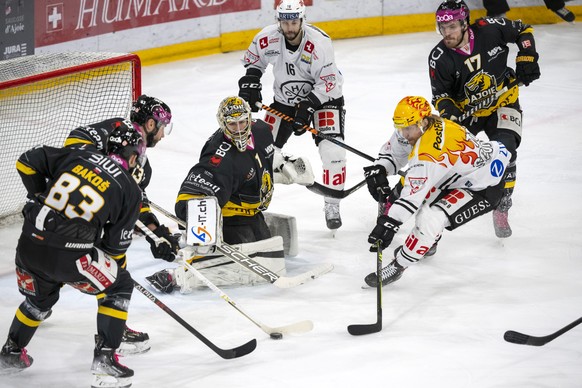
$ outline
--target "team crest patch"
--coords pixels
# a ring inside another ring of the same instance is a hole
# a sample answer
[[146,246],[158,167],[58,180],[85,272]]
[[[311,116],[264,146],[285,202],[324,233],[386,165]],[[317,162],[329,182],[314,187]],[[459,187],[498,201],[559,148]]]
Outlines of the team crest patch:
[[328,74],[330,75],[326,75],[319,78],[324,81],[326,86],[326,92],[330,92],[331,90],[335,88],[336,84],[336,75],[334,74]]
[[30,273],[21,268],[16,268],[17,281],[18,287],[21,293],[28,295],[35,296],[37,293],[37,288],[35,280]]
[[419,191],[424,185],[427,179],[426,177],[419,178],[411,177],[407,177],[408,180],[411,187],[411,194],[413,194]]

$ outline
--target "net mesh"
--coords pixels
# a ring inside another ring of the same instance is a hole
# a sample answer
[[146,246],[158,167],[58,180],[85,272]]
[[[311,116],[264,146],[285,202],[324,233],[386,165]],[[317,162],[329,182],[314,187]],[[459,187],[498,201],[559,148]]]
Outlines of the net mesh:
[[0,62],[0,132],[4,146],[0,148],[0,199],[0,222],[10,219],[21,210],[26,198],[26,193],[15,167],[15,163],[21,154],[36,145],[62,146],[66,137],[71,130],[81,125],[89,124],[113,117],[129,117],[131,104],[139,92],[139,58],[133,55],[110,53],[61,53],[24,57]]

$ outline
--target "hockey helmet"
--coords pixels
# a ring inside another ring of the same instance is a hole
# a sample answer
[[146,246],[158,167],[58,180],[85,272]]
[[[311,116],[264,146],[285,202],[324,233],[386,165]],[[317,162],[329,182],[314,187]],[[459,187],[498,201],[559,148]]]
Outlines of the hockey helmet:
[[462,25],[465,24],[468,26],[470,22],[470,11],[466,3],[462,0],[446,0],[441,3],[437,9],[435,17],[436,15],[437,30],[440,23],[445,23],[456,20],[460,20]]
[[394,125],[397,130],[399,130],[416,124],[426,117],[430,116],[432,110],[431,106],[425,98],[418,96],[409,96],[402,99],[397,105],[394,112],[393,119]]
[[129,160],[133,154],[138,155],[138,164],[142,164],[145,157],[145,143],[138,126],[127,119],[122,121],[115,121],[113,124],[114,128],[108,138],[107,147],[107,151],[110,157],[115,160],[127,169],[129,169]]
[[165,134],[169,135],[172,129],[172,125],[171,120],[172,116],[171,111],[168,105],[159,99],[145,95],[141,95],[132,105],[130,119],[144,128],[149,119],[153,119],[156,124],[155,130],[147,133],[146,138],[147,146],[151,147],[155,145],[154,137],[155,137],[162,126],[165,127]]
[[217,114],[217,119],[221,129],[226,137],[233,143],[240,152],[244,152],[246,150],[250,136],[252,118],[250,105],[243,99],[237,96],[231,96],[222,100],[219,106]]
[[294,20],[298,19],[303,20],[305,19],[305,12],[306,8],[303,0],[281,0],[276,8],[277,13],[276,17],[278,21],[287,20]]

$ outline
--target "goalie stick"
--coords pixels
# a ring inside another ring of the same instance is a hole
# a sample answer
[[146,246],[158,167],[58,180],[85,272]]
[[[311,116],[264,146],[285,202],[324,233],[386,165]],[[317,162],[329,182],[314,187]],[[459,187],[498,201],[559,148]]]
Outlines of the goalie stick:
[[218,347],[190,325],[154,295],[146,289],[140,284],[134,280],[134,287],[156,305],[198,338],[202,342],[220,356],[225,359],[229,359],[238,358],[248,354],[255,350],[257,345],[256,338],[238,347],[230,349],[223,349]]
[[[270,283],[280,288],[289,288],[297,286],[314,279],[324,274],[329,272],[333,269],[333,265],[329,263],[322,264],[309,271],[303,273],[292,277],[284,276],[280,276],[250,258],[250,257],[223,242],[216,245],[216,250],[238,264],[261,277]],[[186,229],[187,226],[185,222],[158,205],[150,201],[150,206],[178,224]]]
[[[293,333],[304,333],[313,330],[313,323],[307,320],[288,325],[273,328],[259,322],[251,317],[246,313],[225,293],[207,278],[197,269],[188,263],[186,258],[182,257],[183,265],[190,271],[209,288],[215,292],[225,301],[233,307],[246,318],[266,333],[270,335],[274,333],[288,334]],[[157,236],[146,226],[139,220],[135,224],[157,244],[161,242],[161,239]]]
[[582,317],[581,317],[563,328],[550,335],[537,337],[510,330],[504,333],[504,337],[505,341],[512,343],[523,345],[542,346],[551,341],[555,339],[568,331],[582,323]]

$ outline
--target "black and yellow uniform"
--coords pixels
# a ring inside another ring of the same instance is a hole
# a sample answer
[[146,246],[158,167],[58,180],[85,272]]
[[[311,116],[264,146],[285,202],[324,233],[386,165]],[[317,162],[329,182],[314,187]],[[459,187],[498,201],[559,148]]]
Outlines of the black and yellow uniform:
[[130,174],[112,159],[86,145],[77,145],[59,149],[46,146],[34,148],[22,154],[17,163],[17,169],[27,190],[29,199],[23,210],[24,222],[16,253],[16,271],[19,290],[25,297],[25,301],[19,306],[9,332],[9,337],[21,348],[25,347],[31,339],[40,323],[50,314],[52,306],[58,301],[62,284],[68,284],[87,294],[106,293],[105,297],[99,308],[97,320],[98,332],[107,347],[117,348],[120,344],[133,288],[133,281],[125,269],[116,265],[115,261],[106,259],[105,254],[117,259],[123,258],[131,243],[133,228],[138,217],[141,197],[140,189]]
[[268,125],[260,120],[252,122],[251,133],[246,151],[240,152],[224,134],[222,130],[216,131],[203,147],[199,161],[195,166],[191,168],[179,191],[175,208],[176,215],[186,221],[187,200],[201,195],[216,196],[223,214],[223,240],[229,244],[249,242],[269,238],[270,234],[261,212],[267,209],[273,193],[273,157],[274,153],[273,138]]

